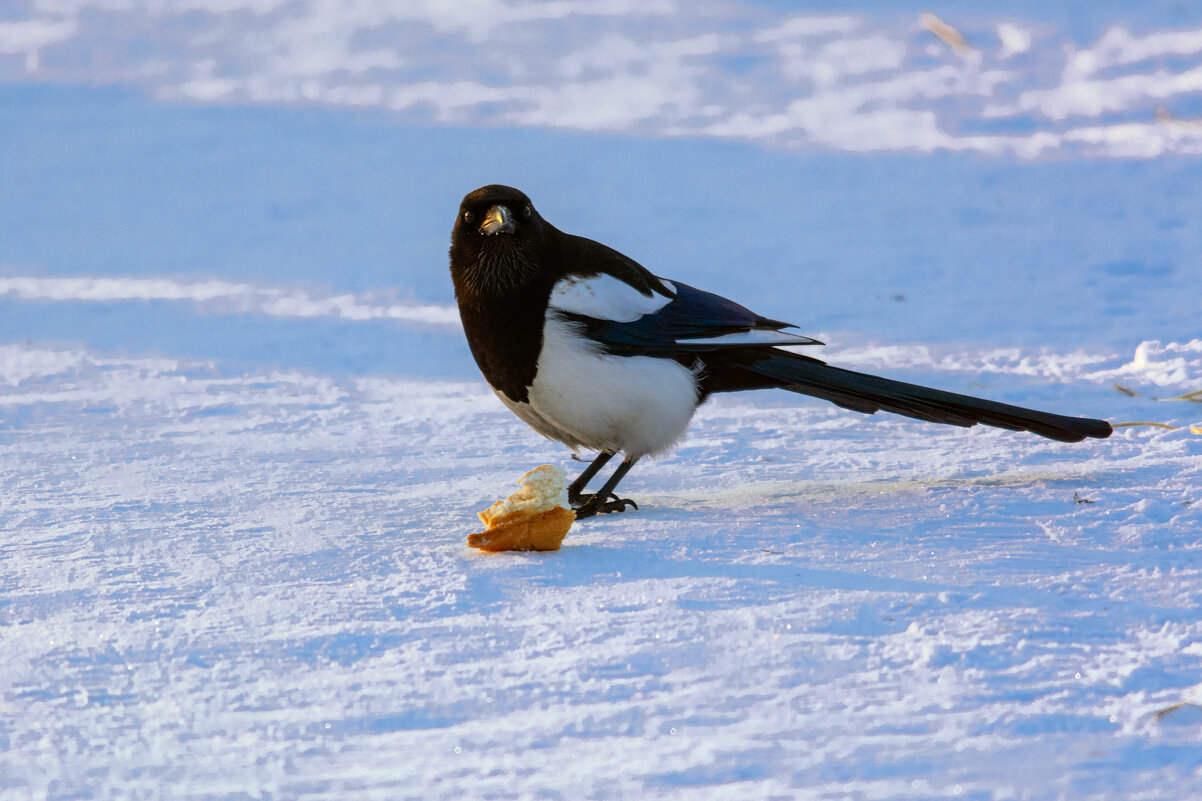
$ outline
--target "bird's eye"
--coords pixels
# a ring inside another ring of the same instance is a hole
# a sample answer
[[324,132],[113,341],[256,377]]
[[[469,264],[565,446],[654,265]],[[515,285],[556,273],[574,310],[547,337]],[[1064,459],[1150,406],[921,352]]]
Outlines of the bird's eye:
[[476,216],[474,212],[469,210],[463,212],[462,219],[466,224],[470,224],[474,222]]
[[522,210],[522,214],[524,218],[529,218],[532,214],[532,209],[531,205],[527,204]]

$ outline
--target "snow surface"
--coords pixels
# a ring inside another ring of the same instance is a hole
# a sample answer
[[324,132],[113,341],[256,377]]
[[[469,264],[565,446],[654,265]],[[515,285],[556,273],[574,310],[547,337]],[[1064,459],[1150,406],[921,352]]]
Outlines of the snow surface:
[[[22,2],[0,24],[0,237],[0,799],[795,798],[1192,799],[1202,786],[1202,336],[1200,315],[1202,172],[1186,137],[1160,150],[1147,143],[1197,108],[1198,22],[1174,4],[1090,4],[1091,14],[1020,3],[1003,19],[936,8],[973,49],[962,53],[913,19],[874,9],[799,18],[773,2],[690,15],[670,3],[437,4]],[[839,365],[1053,411],[1125,422],[1110,440],[1069,445],[987,428],[965,430],[852,412],[780,392],[719,397],[703,407],[677,451],[637,465],[621,487],[641,508],[574,526],[559,553],[487,555],[465,547],[483,509],[538,463],[583,466],[515,420],[478,377],[459,331],[445,261],[459,197],[494,180],[521,186],[554,225],[615,245],[659,274],[724,294],[829,343],[819,355]],[[862,102],[831,125],[872,132],[859,111],[900,114],[871,137],[841,143],[754,133],[785,104],[769,72],[832,102]],[[581,83],[620,89],[623,69],[646,80],[648,124],[599,114],[547,132]],[[405,85],[451,104],[430,114],[463,127],[419,124],[328,93],[334,83]],[[985,133],[1052,142],[1047,150],[963,146],[991,114],[1009,123]],[[896,155],[898,122],[931,112],[939,135]],[[278,109],[300,76],[315,83],[310,109]],[[529,71],[550,47],[569,79]],[[480,74],[492,76],[487,103],[463,102]],[[210,96],[171,104],[208,71]],[[731,134],[691,127],[700,119],[745,125]],[[1065,145],[1093,125],[1098,148]],[[679,115],[660,113],[678,78]],[[426,49],[396,50],[435,31]]]
[[263,0],[149,2],[134,0],[16,0],[0,23],[0,79],[137,84],[163,98],[208,103],[285,103],[388,110],[420,122],[539,127],[663,136],[699,136],[851,151],[964,151],[1034,158],[1052,153],[1147,158],[1170,153],[1202,154],[1199,93],[1202,88],[1202,15],[1196,3],[1014,3],[985,15],[978,3],[949,0],[940,9],[946,19],[880,2],[841,3],[800,11],[795,3],[680,3],[675,0],[561,0],[539,3],[484,0],[456,3],[379,0],[369,3]]
[[[483,555],[464,547],[477,512],[508,491],[516,472],[561,454],[520,426],[481,383],[269,372],[224,378],[204,364],[6,346],[0,355],[6,378],[0,486],[4,486],[2,720],[7,797],[417,797],[769,797],[1190,798],[1202,772],[1202,706],[1202,670],[1201,435],[1154,428],[1120,430],[1113,440],[1080,448],[989,430],[960,431],[863,417],[815,403],[727,396],[703,408],[688,440],[671,459],[641,466],[626,482],[641,510],[575,527],[560,553]],[[1101,401],[1103,392],[1074,381],[1067,399]]]

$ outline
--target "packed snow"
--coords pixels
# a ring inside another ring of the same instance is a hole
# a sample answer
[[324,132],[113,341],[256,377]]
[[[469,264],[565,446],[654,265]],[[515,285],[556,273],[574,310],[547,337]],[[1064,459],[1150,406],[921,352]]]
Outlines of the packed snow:
[[[1202,785],[1202,253],[1196,114],[1200,22],[1169,2],[1133,9],[1103,2],[1085,17],[1022,3],[1010,17],[986,17],[959,3],[922,19],[866,5],[835,15],[793,15],[783,3],[681,10],[673,3],[338,4],[235,1],[220,4],[20,3],[0,21],[0,512],[0,798],[373,799],[556,798],[1193,799]],[[493,180],[519,185],[555,226],[613,244],[660,275],[721,293],[829,343],[818,355],[841,366],[1117,425],[1111,439],[1069,445],[985,427],[962,429],[852,412],[785,392],[719,396],[702,407],[678,449],[637,465],[620,487],[640,508],[576,524],[559,552],[484,554],[465,546],[484,510],[534,465],[584,466],[516,420],[479,378],[462,337],[445,263],[458,198]],[[617,115],[612,97],[633,85],[641,89]]]
[[[277,372],[222,377],[208,364],[7,346],[3,351],[4,588],[4,786],[11,797],[330,797],[837,797],[1189,798],[1198,785],[1202,712],[1202,623],[1199,619],[1202,437],[1185,428],[1123,428],[1108,442],[1074,447],[993,430],[939,430],[916,422],[865,418],[817,402],[726,396],[702,408],[690,437],[672,458],[640,465],[624,487],[641,509],[575,526],[561,551],[543,555],[480,555],[464,545],[478,511],[508,492],[517,472],[563,453],[524,429],[479,382]],[[1150,406],[1081,379],[1035,396],[1117,413]],[[962,372],[931,376],[958,385]]]
[[0,78],[16,81],[116,82],[136,84],[166,99],[211,103],[284,103],[387,110],[418,122],[563,128],[575,130],[744,140],[788,147],[820,146],[846,151],[947,150],[1034,158],[1050,154],[1131,157],[1202,153],[1198,94],[1202,84],[1202,17],[1194,5],[1163,0],[1136,5],[1018,3],[986,16],[976,3],[947,0],[945,16],[911,13],[887,3],[838,4],[838,13],[797,10],[796,4],[642,1],[514,3],[503,0],[451,3],[242,0],[174,3],[16,0],[13,19],[0,20]]

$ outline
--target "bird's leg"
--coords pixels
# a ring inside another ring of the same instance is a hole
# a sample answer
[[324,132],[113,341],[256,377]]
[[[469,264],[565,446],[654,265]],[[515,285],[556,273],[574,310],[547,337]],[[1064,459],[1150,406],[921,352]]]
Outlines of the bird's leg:
[[581,505],[590,498],[583,491],[589,482],[612,457],[613,453],[601,451],[598,455],[567,488],[569,503],[575,507]]
[[584,503],[575,509],[577,520],[603,513],[621,512],[628,506],[639,508],[632,500],[618,498],[613,491],[617,485],[637,460],[628,458],[623,460],[619,466],[600,489],[595,493],[587,497]]

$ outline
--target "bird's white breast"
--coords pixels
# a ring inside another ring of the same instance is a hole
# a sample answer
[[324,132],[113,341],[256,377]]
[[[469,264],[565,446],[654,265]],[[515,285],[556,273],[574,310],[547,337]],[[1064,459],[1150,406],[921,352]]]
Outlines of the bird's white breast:
[[697,381],[694,372],[673,360],[643,356],[616,356],[603,353],[598,345],[582,335],[580,325],[563,319],[553,310],[548,311],[535,380],[529,391],[529,403],[517,403],[501,398],[517,415],[542,434],[576,448],[624,453],[631,458],[662,452],[674,445],[683,435],[698,403]]

